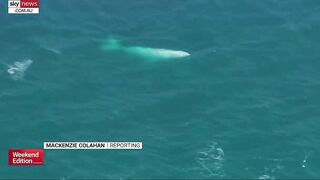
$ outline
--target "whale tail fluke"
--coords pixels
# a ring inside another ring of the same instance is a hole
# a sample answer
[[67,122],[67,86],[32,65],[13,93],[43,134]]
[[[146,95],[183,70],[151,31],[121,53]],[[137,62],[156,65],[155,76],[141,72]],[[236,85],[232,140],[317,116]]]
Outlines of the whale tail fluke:
[[109,39],[102,45],[102,49],[105,50],[117,50],[121,48],[122,48],[122,46],[120,42],[118,40],[114,39]]

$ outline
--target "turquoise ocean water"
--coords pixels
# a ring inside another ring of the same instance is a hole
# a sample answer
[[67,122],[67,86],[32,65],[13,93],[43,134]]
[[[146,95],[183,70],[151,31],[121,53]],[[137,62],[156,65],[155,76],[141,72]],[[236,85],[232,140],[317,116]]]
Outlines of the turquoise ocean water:
[[[319,49],[320,35],[320,1],[316,0],[150,0],[49,0],[40,0],[40,15],[7,15],[7,2],[3,0],[0,4],[0,147],[0,178],[56,178],[60,179],[77,178],[234,178],[272,179],[291,178],[320,178],[320,124],[320,53]],[[45,150],[45,165],[41,167],[9,167],[7,161],[7,149],[31,149],[42,148],[44,141],[143,141],[143,151],[75,150]],[[117,38],[127,45],[183,50],[192,54],[186,58],[154,62],[148,62],[138,57],[123,53],[102,51],[99,46],[109,37]]]

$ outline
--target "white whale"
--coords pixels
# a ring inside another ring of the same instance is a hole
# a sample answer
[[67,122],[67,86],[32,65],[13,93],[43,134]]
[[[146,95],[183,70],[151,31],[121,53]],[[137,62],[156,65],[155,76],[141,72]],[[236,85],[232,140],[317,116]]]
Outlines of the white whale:
[[132,46],[130,47],[124,46],[118,41],[114,39],[110,39],[104,44],[103,44],[102,48],[103,50],[112,51],[121,51],[130,54],[138,56],[148,60],[155,60],[166,59],[179,58],[183,58],[191,55],[187,52],[179,50],[175,50],[163,49],[144,47],[136,46]]

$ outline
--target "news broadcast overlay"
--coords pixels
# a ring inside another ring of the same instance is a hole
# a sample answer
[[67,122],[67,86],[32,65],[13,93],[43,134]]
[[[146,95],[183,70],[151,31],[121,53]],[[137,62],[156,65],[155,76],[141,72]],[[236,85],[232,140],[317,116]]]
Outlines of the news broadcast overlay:
[[38,149],[26,150],[18,149],[20,150],[8,150],[8,165],[11,166],[42,166],[44,163],[44,152],[42,149]]
[[39,14],[39,0],[8,0],[8,14]]
[[43,149],[62,150],[110,150],[141,150],[142,148],[142,142],[44,142]]
[[44,166],[44,149],[59,150],[92,150],[142,150],[142,142],[44,142],[44,146],[43,149],[16,149],[8,150],[8,166]]

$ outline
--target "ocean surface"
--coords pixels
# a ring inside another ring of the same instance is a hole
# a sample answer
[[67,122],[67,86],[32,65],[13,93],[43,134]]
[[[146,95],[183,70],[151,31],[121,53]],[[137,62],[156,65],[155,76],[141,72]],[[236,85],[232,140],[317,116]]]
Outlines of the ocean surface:
[[[40,15],[7,15],[7,1],[2,0],[0,7],[0,178],[54,178],[58,179],[81,178],[114,178],[118,179],[137,178],[230,178],[263,179],[301,178],[320,178],[320,23],[320,0],[119,0],[40,0]],[[143,141],[143,150],[45,150],[44,166],[34,167],[8,167],[8,149],[42,149],[44,141]],[[100,46],[110,37],[115,38],[125,45],[182,50],[191,53],[189,57],[152,62],[127,53],[103,51]]]

